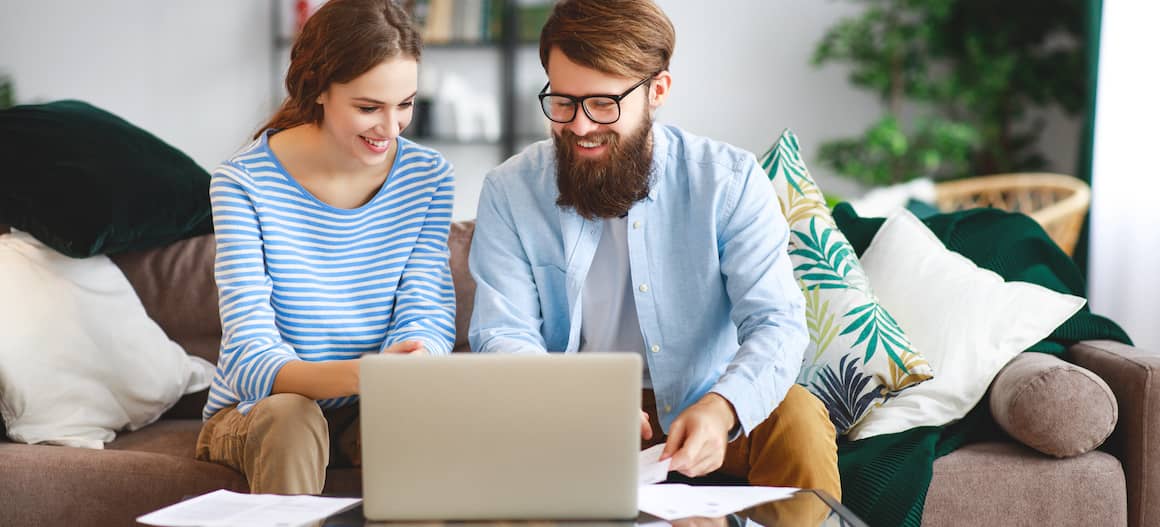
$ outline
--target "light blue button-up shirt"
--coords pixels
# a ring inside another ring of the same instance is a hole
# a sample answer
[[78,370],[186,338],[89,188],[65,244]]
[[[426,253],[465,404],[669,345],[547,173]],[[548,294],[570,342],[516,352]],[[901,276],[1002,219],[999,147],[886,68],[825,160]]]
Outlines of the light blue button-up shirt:
[[[804,314],[804,299],[795,282],[787,252],[788,228],[768,179],[751,153],[668,126],[653,125],[653,180],[648,197],[632,206],[627,216],[630,269],[635,301],[662,428],[667,432],[675,416],[711,391],[731,402],[745,434],[764,421],[783,398],[797,376],[808,340]],[[551,140],[536,143],[490,172],[484,182],[469,262],[477,287],[469,337],[472,351],[520,353],[575,352],[579,349],[583,286],[600,239],[603,220],[587,221],[573,211],[557,207],[556,160]]]

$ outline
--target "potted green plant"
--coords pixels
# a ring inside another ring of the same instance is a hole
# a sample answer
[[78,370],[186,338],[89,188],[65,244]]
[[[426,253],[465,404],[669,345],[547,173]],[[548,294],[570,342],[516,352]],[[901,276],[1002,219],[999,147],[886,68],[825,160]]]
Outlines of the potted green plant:
[[[850,83],[880,94],[888,112],[859,137],[831,141],[820,146],[820,161],[840,174],[870,185],[887,185],[921,177],[937,179],[1042,169],[1047,162],[1034,146],[1043,128],[1042,120],[1027,121],[1031,110],[1056,105],[1072,116],[1081,110],[1086,99],[1083,0],[854,0],[867,5],[861,16],[843,19],[827,30],[812,56],[815,65],[838,62],[851,64]],[[917,117],[905,124],[902,119],[903,103],[910,103]]]

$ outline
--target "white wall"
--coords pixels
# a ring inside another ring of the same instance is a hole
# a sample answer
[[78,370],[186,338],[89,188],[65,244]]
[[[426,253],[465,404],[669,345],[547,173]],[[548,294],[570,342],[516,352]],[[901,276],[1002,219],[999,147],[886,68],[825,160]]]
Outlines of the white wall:
[[[677,28],[678,41],[673,62],[674,90],[662,118],[695,132],[730,142],[761,155],[784,128],[791,128],[799,136],[804,158],[823,190],[842,196],[857,196],[863,189],[849,180],[837,176],[816,161],[817,146],[829,139],[858,136],[885,111],[876,95],[852,88],[847,80],[848,67],[831,63],[815,69],[808,61],[827,28],[843,17],[857,16],[864,6],[860,3],[834,0],[789,1],[718,0],[710,3],[681,0],[658,0]],[[1065,117],[1059,110],[1044,113],[1047,127],[1039,144],[1051,165],[1048,170],[1074,173],[1079,129],[1079,119]]]
[[1160,171],[1157,167],[1155,123],[1160,122],[1160,102],[1156,97],[1156,87],[1160,85],[1160,71],[1156,67],[1155,50],[1160,49],[1160,35],[1155,31],[1154,21],[1160,18],[1160,4],[1130,0],[1105,0],[1101,41],[1093,170],[1093,196],[1090,237],[1090,300],[1093,311],[1108,316],[1122,325],[1140,348],[1160,350],[1160,272],[1160,239],[1156,225],[1160,224],[1160,208],[1155,204],[1160,195]]
[[672,96],[659,118],[700,134],[723,140],[761,155],[786,127],[798,134],[805,158],[823,190],[841,195],[854,192],[857,187],[848,180],[836,178],[815,161],[818,144],[827,139],[859,134],[883,112],[875,95],[853,89],[845,79],[847,68],[838,65],[815,69],[809,62],[815,46],[829,26],[842,17],[858,14],[860,6],[851,2],[825,1],[792,2],[788,0],[765,1],[721,0],[711,3],[680,0],[659,0],[676,27],[678,39],[671,70],[674,77]]
[[206,168],[211,168],[243,144],[268,113],[271,27],[269,3],[260,1],[204,0],[193,2],[122,0],[115,2],[93,2],[69,0],[0,0],[0,68],[13,77],[18,103],[41,102],[64,98],[79,98],[106,109],[150,131],[180,149]]
[[[269,0],[206,0],[195,2],[124,0],[116,2],[85,2],[73,0],[0,0],[0,68],[14,77],[20,103],[79,97],[105,108],[150,131],[186,152],[208,170],[241,146],[270,112],[273,87],[270,6]],[[849,87],[844,66],[811,67],[809,57],[826,28],[841,17],[858,13],[859,4],[844,1],[720,0],[711,3],[686,0],[658,0],[677,27],[678,41],[672,68],[674,79],[673,94],[659,119],[760,153],[787,127],[796,131],[822,189],[842,196],[858,195],[860,187],[834,176],[815,162],[816,147],[826,139],[857,135],[881,113],[875,96]],[[473,218],[482,174],[500,160],[496,148],[437,145],[457,167],[456,218]],[[424,67],[458,70],[476,80],[480,91],[499,92],[490,74],[499,64],[494,52],[430,50],[424,56]],[[535,96],[544,79],[534,47],[520,53],[518,85],[527,104],[520,108],[525,126],[535,127],[538,109]],[[1071,172],[1075,157],[1076,122],[1055,116],[1044,138],[1056,170]]]

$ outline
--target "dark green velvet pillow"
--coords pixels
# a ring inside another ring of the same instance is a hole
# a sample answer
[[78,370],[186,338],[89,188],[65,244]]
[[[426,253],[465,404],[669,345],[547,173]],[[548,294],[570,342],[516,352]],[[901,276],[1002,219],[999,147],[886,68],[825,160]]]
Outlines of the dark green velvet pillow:
[[209,199],[209,174],[186,155],[147,132],[110,113],[80,101],[67,100],[38,105],[17,106],[0,111],[0,223],[28,233],[60,252],[75,258],[161,246],[180,239],[213,231]]

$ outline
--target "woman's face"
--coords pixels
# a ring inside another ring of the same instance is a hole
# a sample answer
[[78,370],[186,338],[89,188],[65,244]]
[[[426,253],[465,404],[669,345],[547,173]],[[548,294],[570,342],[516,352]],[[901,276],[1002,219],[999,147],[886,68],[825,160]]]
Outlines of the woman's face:
[[411,57],[397,56],[381,63],[348,83],[332,83],[319,97],[318,102],[325,108],[321,128],[324,134],[336,148],[339,155],[348,155],[367,166],[382,164],[396,151],[396,139],[411,122],[418,81],[418,62]]

